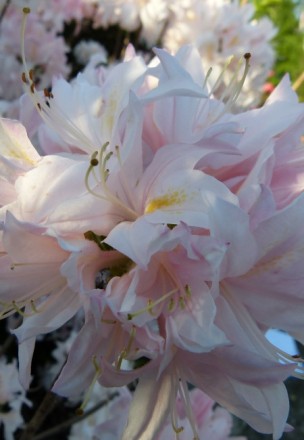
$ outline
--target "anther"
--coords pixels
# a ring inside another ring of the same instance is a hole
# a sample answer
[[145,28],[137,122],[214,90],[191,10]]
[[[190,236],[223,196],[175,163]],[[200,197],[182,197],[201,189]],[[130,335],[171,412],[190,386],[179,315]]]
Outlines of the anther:
[[35,305],[34,300],[32,300],[30,301],[31,307],[34,313],[39,313],[39,312]]
[[186,297],[189,298],[191,297],[191,290],[189,286],[190,285],[185,285],[185,289]]
[[30,86],[30,90],[32,94],[33,93],[34,95],[35,89],[35,84],[32,82]]
[[27,82],[26,73],[24,72],[22,72],[21,78],[24,83],[27,84]]
[[251,53],[248,52],[244,54],[244,58],[245,60],[249,60],[251,57]]
[[175,304],[175,300],[172,298],[171,298],[168,304],[168,311],[171,312],[173,311]]
[[29,72],[29,76],[32,82],[33,80],[34,82],[34,71],[32,68]]
[[91,166],[94,167],[98,165],[99,163],[99,162],[97,158],[92,158],[90,162]]
[[184,431],[184,427],[180,426],[182,427],[175,427],[173,424],[172,427],[173,425],[173,429],[177,435],[178,434],[179,434]]
[[186,306],[186,305],[184,297],[180,296],[178,302],[179,300],[179,305],[182,310],[184,310]]
[[23,9],[23,13],[25,14],[29,14],[31,11],[32,10],[28,7],[24,7]]

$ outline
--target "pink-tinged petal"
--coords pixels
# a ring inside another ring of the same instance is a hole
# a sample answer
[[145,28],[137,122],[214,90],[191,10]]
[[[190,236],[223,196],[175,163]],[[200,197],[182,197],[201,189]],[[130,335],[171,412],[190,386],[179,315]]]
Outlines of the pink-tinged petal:
[[[256,360],[256,355],[251,355],[251,363],[250,360],[250,355],[244,352],[246,359],[239,355],[234,366],[235,372],[233,374],[233,364],[230,365],[231,357],[226,358],[222,358],[216,364],[212,363],[205,366],[198,361],[197,367],[190,366],[188,377],[189,381],[203,390],[213,399],[219,403],[231,412],[244,420],[257,431],[264,433],[274,433],[274,439],[278,440],[282,434],[285,427],[289,409],[288,395],[283,384],[279,383],[275,383],[275,374],[277,382],[284,380],[288,375],[287,367],[267,361]],[[239,374],[240,368],[238,361],[247,365],[244,370],[243,380]],[[264,379],[260,382],[259,373],[262,377],[266,373],[269,380]],[[252,378],[252,384],[246,377],[245,369]],[[224,350],[229,355],[229,348],[221,348],[215,351]],[[226,369],[229,365],[229,371]],[[233,357],[236,355],[232,353]]]
[[[244,127],[244,134],[238,145],[240,151],[245,159],[260,151],[268,145],[271,140],[276,140],[287,130],[294,125],[296,125],[300,119],[303,119],[304,113],[304,105],[297,103],[290,103],[287,107],[285,101],[276,101],[259,109],[251,110],[233,117],[231,118]],[[271,116],[275,114],[275,119]],[[265,120],[267,120],[267,124],[265,124]],[[233,157],[230,159],[238,159]]]
[[0,121],[0,166],[1,174],[13,184],[18,175],[30,169],[36,165],[40,159],[40,156],[31,143],[24,127],[19,121],[1,118]]
[[4,225],[3,242],[4,250],[7,252],[0,259],[0,271],[1,275],[0,292],[1,299],[11,304],[14,299],[16,302],[21,301],[21,308],[27,301],[34,300],[61,289],[66,285],[66,280],[60,274],[60,266],[69,254],[60,247],[54,238],[45,235],[45,229],[32,224],[19,222],[11,213],[7,212],[6,220]]
[[147,440],[154,440],[160,431],[164,422],[169,414],[171,398],[174,392],[172,380],[169,374],[165,374],[156,381],[155,377],[144,377],[140,379],[133,397],[129,413],[127,425],[123,434],[122,440],[137,440],[141,438]]
[[281,101],[285,103],[288,102],[294,104],[298,103],[298,96],[294,90],[292,88],[290,78],[288,74],[285,74],[281,81],[280,82],[268,98],[265,103],[266,106],[278,101]]
[[228,200],[224,200],[218,197],[212,192],[206,192],[204,196],[208,210],[211,237],[212,235],[226,246],[226,252],[221,265],[221,277],[230,276],[236,276],[245,272],[252,266],[256,259],[257,249],[255,239],[250,229],[249,216],[240,208]]
[[269,327],[279,328],[290,333],[303,342],[303,316],[304,312],[303,295],[304,278],[303,273],[303,245],[302,221],[304,214],[304,195],[301,195],[288,207],[261,223],[255,233],[259,253],[259,257],[254,267],[241,277],[226,280],[229,290],[233,296],[247,307],[251,315],[259,322]]
[[8,211],[6,217],[4,228],[3,240],[5,249],[15,263],[58,263],[66,259],[69,254],[58,246],[57,241],[52,237],[45,236],[45,228],[37,226],[34,224],[22,222],[18,220]]
[[37,306],[37,311],[33,315],[33,310],[29,307],[26,308],[25,313],[31,314],[31,316],[25,317],[21,326],[11,332],[17,336],[19,342],[22,342],[32,337],[51,332],[59,328],[74,316],[79,310],[81,306],[80,300],[77,294],[71,291],[67,287],[65,288],[53,293],[45,300],[40,305],[41,309]]
[[[126,120],[121,149],[120,147],[119,152],[120,158],[119,169],[117,175],[114,173],[114,179],[120,179],[121,183],[124,187],[135,188],[143,172],[143,162],[142,139],[141,135],[142,131],[143,117],[143,110],[142,105],[133,92],[131,90],[129,97],[129,104],[125,111],[124,116]],[[109,186],[112,178],[112,174],[109,177]]]
[[37,167],[18,179],[16,186],[18,194],[18,208],[23,219],[32,222],[47,225],[61,234],[75,236],[75,232],[82,234],[89,230],[106,235],[109,229],[122,218],[118,208],[104,200],[98,199],[89,193],[85,185],[85,177],[89,164],[89,160],[86,156],[71,155],[67,156],[45,156]]
[[98,352],[98,347],[101,337],[95,334],[96,328],[95,321],[92,316],[87,317],[85,324],[80,331],[75,340],[71,348],[67,361],[54,385],[52,390],[56,393],[65,396],[74,397],[72,396],[78,397],[84,390],[88,388],[93,379],[96,370],[94,369],[93,358]]
[[148,222],[145,218],[141,217],[136,222],[123,222],[117,225],[110,233],[104,242],[128,257],[140,267],[146,269],[151,257],[155,254],[161,251],[169,251],[175,248],[180,243],[180,234],[170,230],[166,225],[155,225]]
[[150,69],[149,73],[156,76],[160,76],[160,81],[158,87],[154,88],[143,97],[141,99],[145,104],[168,96],[190,96],[200,98],[207,97],[200,85],[196,84],[189,73],[181,66],[177,59],[164,50],[155,48],[154,51],[160,60],[162,64]]
[[224,333],[214,324],[214,320],[216,312],[215,304],[211,295],[207,290],[207,286],[194,286],[190,279],[191,293],[191,297],[185,300],[186,303],[184,308],[177,308],[173,315],[168,315],[166,319],[166,333],[172,344],[186,351],[196,353],[208,352],[219,346],[230,344]]

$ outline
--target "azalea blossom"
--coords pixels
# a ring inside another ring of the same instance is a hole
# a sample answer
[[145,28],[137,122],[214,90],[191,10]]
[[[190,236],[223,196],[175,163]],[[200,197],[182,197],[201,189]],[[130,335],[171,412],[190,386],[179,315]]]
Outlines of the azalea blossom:
[[[219,100],[214,96],[215,88],[203,72],[199,52],[186,45],[175,56],[156,48],[157,59],[148,65],[130,49],[124,62],[108,69],[101,66],[87,74],[81,75],[71,84],[62,79],[54,79],[52,91],[39,92],[24,61],[24,87],[46,125],[39,128],[40,141],[48,153],[17,173],[11,192],[1,207],[2,233],[0,271],[5,282],[1,283],[0,294],[3,317],[17,311],[23,318],[23,324],[14,331],[20,343],[19,357],[22,381],[27,385],[30,377],[30,363],[36,337],[62,326],[81,309],[85,321],[71,346],[67,360],[53,387],[54,392],[71,398],[84,394],[81,409],[85,408],[96,382],[106,387],[119,387],[138,381],[122,436],[122,440],[157,439],[170,419],[172,435],[185,431],[198,440],[201,427],[191,403],[189,383],[203,391],[212,399],[262,433],[272,433],[275,440],[291,428],[286,423],[289,407],[284,381],[291,374],[302,378],[303,370],[293,357],[273,346],[264,335],[270,327],[282,328],[298,340],[303,340],[302,261],[303,159],[300,139],[304,110],[285,77],[263,107],[238,114],[231,113],[248,73],[251,54],[244,54],[242,74],[231,81],[227,99]],[[3,121],[2,131],[13,144],[17,124]],[[12,167],[11,152],[5,160]]]

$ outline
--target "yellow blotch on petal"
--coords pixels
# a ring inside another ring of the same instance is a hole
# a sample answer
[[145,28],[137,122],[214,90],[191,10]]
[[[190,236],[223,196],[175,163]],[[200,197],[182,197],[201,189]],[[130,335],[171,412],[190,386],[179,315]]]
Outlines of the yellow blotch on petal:
[[182,191],[175,190],[177,191],[170,192],[162,196],[157,197],[149,201],[149,202],[146,206],[145,210],[145,214],[148,214],[160,209],[166,208],[184,203],[187,198],[185,191],[181,190]]
[[23,161],[25,165],[26,164],[32,166],[36,164],[40,157],[36,150],[32,145],[27,135],[25,128],[18,121],[6,119],[2,119],[0,122],[0,154],[7,158],[15,159]]

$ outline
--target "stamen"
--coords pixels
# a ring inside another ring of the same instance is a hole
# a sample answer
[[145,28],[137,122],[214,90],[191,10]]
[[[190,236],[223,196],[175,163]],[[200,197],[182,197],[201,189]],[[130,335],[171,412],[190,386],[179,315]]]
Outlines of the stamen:
[[250,64],[249,62],[251,57],[251,53],[245,53],[244,57],[245,61],[245,67],[242,78],[241,79],[236,85],[235,91],[229,99],[227,103],[226,104],[226,112],[228,112],[232,106],[237,100],[239,96],[244,84],[250,68]]
[[205,88],[208,80],[211,74],[213,69],[211,68],[213,67],[210,67],[207,72],[206,77],[205,75],[205,79],[202,86],[203,90]]
[[34,300],[30,300],[31,307],[34,313],[39,313],[38,309],[36,307]]
[[20,314],[20,315],[24,317],[25,315],[25,313],[20,309],[14,299],[12,302],[12,305],[16,312]]
[[24,83],[27,84],[27,81],[25,72],[22,72],[21,78]]
[[[209,123],[214,122],[226,113],[229,112],[237,100],[240,94],[249,71],[250,67],[249,61],[251,57],[251,53],[245,53],[243,58],[245,59],[245,66],[243,74],[240,80],[238,82],[238,76],[240,68],[242,64],[242,59],[239,60],[233,76],[229,84],[226,88],[222,94],[219,99],[221,101],[225,103],[224,109],[217,114],[213,115]],[[209,96],[213,93],[221,82],[224,73],[228,67],[231,63],[233,56],[227,62],[217,80],[211,90]],[[224,102],[226,98],[228,98],[226,103]]]
[[176,435],[176,439],[178,439],[179,435],[184,429],[184,427],[182,426],[178,427],[178,421],[177,423],[178,416],[177,418],[176,402],[176,398],[175,393],[172,393],[170,400],[171,414],[171,424],[174,431]]
[[[232,56],[230,57],[229,57],[225,64],[221,73],[217,79],[211,90],[209,94],[209,98],[212,95],[217,88],[221,82],[224,75],[227,69],[231,63],[234,57]],[[208,71],[209,72],[210,68]]]
[[94,151],[96,147],[91,141],[78,127],[62,110],[63,109],[57,107],[56,104],[52,106],[52,110],[50,110],[50,104],[49,99],[54,97],[50,91],[45,97],[46,101],[42,100],[38,93],[36,93],[35,86],[33,80],[34,77],[32,72],[28,68],[25,56],[25,32],[27,16],[31,9],[27,8],[23,8],[23,14],[21,28],[21,57],[24,68],[24,72],[22,74],[22,83],[26,86],[26,90],[35,105],[39,110],[42,117],[48,125],[52,127],[55,125],[64,128],[68,136],[74,140],[75,138],[82,142],[83,145],[86,146],[88,151]]
[[135,326],[132,326],[132,328],[129,340],[126,348],[122,350],[122,351],[117,362],[116,367],[119,371],[121,369],[121,365],[123,360],[127,358],[127,357],[130,352],[132,344],[134,340],[136,334],[136,330]]
[[[99,153],[95,151],[91,157],[90,164],[85,176],[85,185],[89,193],[98,198],[112,203],[125,211],[130,218],[134,221],[138,216],[137,212],[127,206],[116,196],[110,190],[107,185],[107,179],[109,174],[109,170],[107,168],[107,163],[114,153],[111,151],[106,154],[106,149],[110,142],[106,142],[101,148]],[[92,173],[97,184],[101,185],[104,194],[98,193],[91,188],[89,182],[89,178]],[[99,169],[100,179],[99,181],[96,175],[95,170],[97,165],[100,165]],[[100,157],[97,159],[97,155]]]
[[155,301],[153,302],[150,300],[148,300],[148,304],[146,308],[141,309],[133,313],[129,313],[127,316],[128,321],[129,320],[131,320],[135,317],[139,316],[144,313],[151,313],[151,310],[157,305],[163,302],[172,295],[178,291],[178,289],[173,289]]
[[180,395],[183,401],[187,417],[191,426],[192,431],[194,436],[194,440],[199,440],[199,437],[197,432],[193,414],[192,407],[190,400],[189,392],[187,384],[182,375],[178,384],[179,390]]
[[179,305],[182,310],[184,310],[186,306],[185,298],[181,296],[180,296],[178,300],[179,301]]
[[119,163],[120,165],[121,167],[122,165],[121,157],[120,153],[120,150],[118,145],[116,145],[115,148],[116,155]]
[[190,286],[189,285],[185,285],[185,292],[186,296],[188,299],[191,298],[192,295]]
[[93,167],[98,166],[99,162],[97,158],[98,153],[96,150],[92,155],[91,157],[90,164]]
[[92,394],[93,390],[94,387],[98,379],[102,373],[102,369],[100,367],[97,362],[96,356],[94,355],[92,359],[92,362],[95,369],[95,373],[92,381],[86,393],[83,401],[80,407],[76,410],[76,414],[81,415],[83,414],[84,410],[88,403]]
[[30,81],[30,75],[28,74],[29,70],[26,63],[25,54],[25,47],[24,43],[25,39],[25,32],[27,17],[31,10],[27,7],[23,7],[23,13],[21,27],[21,54],[22,62],[25,68],[24,76],[23,74],[22,76],[23,82],[26,83]]
[[171,298],[168,304],[168,310],[171,314],[175,308],[176,303],[174,299],[175,298]]

